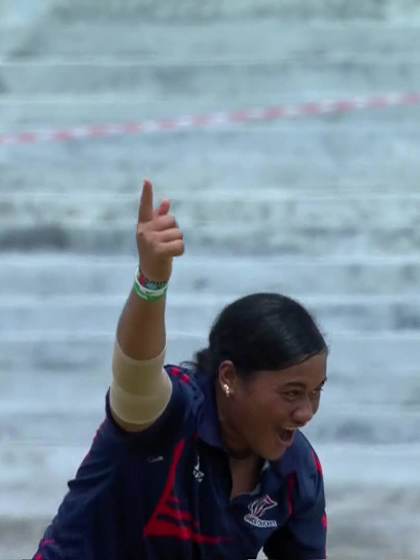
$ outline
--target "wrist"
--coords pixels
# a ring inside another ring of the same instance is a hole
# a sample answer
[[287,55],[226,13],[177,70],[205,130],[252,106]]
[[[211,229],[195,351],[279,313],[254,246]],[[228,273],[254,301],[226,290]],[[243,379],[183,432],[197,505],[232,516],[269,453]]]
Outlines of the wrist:
[[168,281],[160,280],[156,280],[144,273],[140,265],[138,265],[136,271],[136,278],[140,284],[144,287],[148,289],[154,290],[158,290],[162,288],[168,284]]
[[148,301],[155,301],[160,299],[164,297],[166,293],[168,286],[168,281],[160,281],[150,280],[141,270],[140,265],[136,269],[134,285],[134,289],[137,295],[142,299]]

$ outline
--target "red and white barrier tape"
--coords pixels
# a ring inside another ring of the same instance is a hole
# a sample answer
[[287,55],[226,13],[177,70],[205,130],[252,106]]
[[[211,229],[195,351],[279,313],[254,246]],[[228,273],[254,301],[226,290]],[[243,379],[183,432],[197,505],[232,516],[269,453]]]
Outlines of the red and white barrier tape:
[[63,142],[73,140],[103,138],[120,135],[127,135],[209,128],[226,125],[233,125],[259,121],[270,121],[283,119],[298,118],[353,112],[358,110],[377,109],[399,106],[409,106],[420,105],[420,93],[405,93],[366,97],[357,97],[349,99],[334,101],[308,102],[299,105],[283,106],[228,112],[221,112],[195,116],[189,115],[171,119],[152,120],[136,123],[80,126],[66,129],[55,129],[32,131],[0,135],[0,145],[23,144],[33,144],[43,142]]

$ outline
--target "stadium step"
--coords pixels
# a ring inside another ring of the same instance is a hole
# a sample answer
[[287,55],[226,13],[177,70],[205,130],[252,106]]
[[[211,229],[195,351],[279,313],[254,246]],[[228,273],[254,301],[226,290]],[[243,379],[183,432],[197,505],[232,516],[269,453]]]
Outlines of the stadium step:
[[[193,257],[187,253],[175,262],[169,293],[170,298],[189,293],[198,298],[209,296],[225,298],[228,294],[249,293],[256,290],[279,291],[299,297],[304,293],[312,297],[322,296],[333,300],[343,296],[343,303],[347,297],[373,296],[373,300],[382,296],[399,298],[418,297],[420,281],[420,260],[416,254],[374,258],[370,255],[357,255],[353,257],[347,254],[317,258],[312,256],[303,258],[293,257],[287,258],[233,255],[228,258],[215,255]],[[104,257],[75,254],[15,253],[2,253],[0,257],[0,291],[3,301],[18,301],[23,294],[33,302],[41,304],[44,298],[53,299],[58,296],[64,301],[73,297],[123,299],[131,288],[137,258],[116,256]],[[27,293],[28,284],[32,289]]]

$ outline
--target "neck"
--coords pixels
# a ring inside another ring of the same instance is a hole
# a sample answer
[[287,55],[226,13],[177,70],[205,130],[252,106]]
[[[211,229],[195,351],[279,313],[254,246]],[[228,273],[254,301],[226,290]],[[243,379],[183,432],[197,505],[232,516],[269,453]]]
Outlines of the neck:
[[242,436],[236,428],[232,417],[233,415],[231,405],[228,399],[217,384],[216,386],[216,401],[218,414],[218,418],[220,423],[222,440],[226,451],[229,457],[233,460],[243,460],[252,458],[256,458],[255,453],[251,450]]

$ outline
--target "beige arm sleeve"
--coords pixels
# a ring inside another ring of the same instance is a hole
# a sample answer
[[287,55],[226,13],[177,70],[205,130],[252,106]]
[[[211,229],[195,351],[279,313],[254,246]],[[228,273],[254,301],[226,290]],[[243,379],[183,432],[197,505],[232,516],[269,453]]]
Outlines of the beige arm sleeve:
[[162,414],[170,399],[172,391],[172,382],[163,367],[166,347],[159,356],[152,359],[143,361],[136,360],[124,354],[117,340],[115,341],[112,364],[113,376],[110,391],[110,407],[117,418],[139,430],[143,429],[150,425]]

